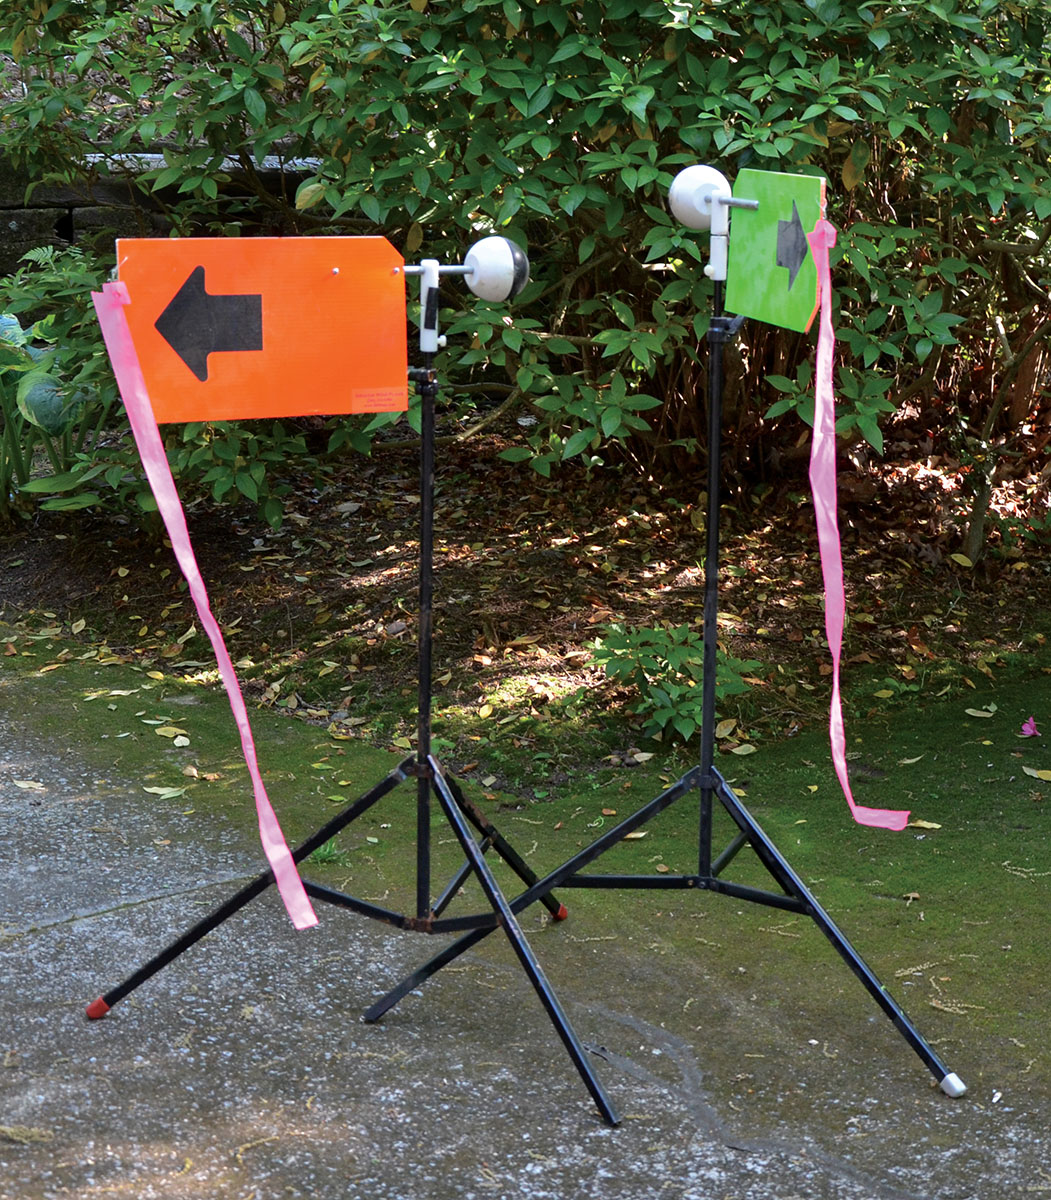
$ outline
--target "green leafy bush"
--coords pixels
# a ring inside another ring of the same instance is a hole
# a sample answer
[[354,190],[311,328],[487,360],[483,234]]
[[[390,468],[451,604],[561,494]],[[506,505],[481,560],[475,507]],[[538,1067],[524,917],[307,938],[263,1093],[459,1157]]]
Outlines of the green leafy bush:
[[[59,511],[88,507],[99,499],[88,485],[101,468],[93,471],[116,396],[90,302],[90,288],[98,286],[101,276],[88,257],[76,249],[60,253],[49,248],[29,253],[27,265],[0,286],[0,301],[8,310],[0,320],[0,413],[2,445],[0,452],[0,517],[8,521],[15,506],[25,508],[33,495],[49,495],[40,507]],[[20,318],[33,321],[24,332]]]
[[[610,624],[594,644],[593,663],[603,666],[608,678],[635,689],[640,694],[633,711],[644,718],[644,732],[649,736],[678,736],[687,741],[701,728],[702,715],[703,643],[702,636],[687,625],[629,629],[621,624]],[[735,659],[718,646],[717,657],[716,694],[721,699],[747,692],[751,686],[746,677],[763,669],[759,661]]]
[[[830,179],[831,217],[841,231],[837,255],[840,429],[881,446],[880,421],[910,396],[953,396],[945,417],[980,432],[994,412],[994,435],[1010,436],[1039,390],[1003,402],[1022,377],[1015,358],[1039,352],[1049,313],[1044,289],[1051,217],[1051,94],[1048,71],[1051,12],[1044,0],[862,0],[717,0],[699,6],[671,0],[479,0],[366,4],[356,0],[219,0],[158,6],[143,0],[56,0],[6,12],[0,34],[26,89],[0,115],[0,145],[44,178],[90,181],[100,152],[113,172],[130,151],[161,150],[164,161],[138,178],[178,231],[385,232],[405,252],[456,260],[480,231],[503,231],[529,250],[535,277],[514,311],[446,299],[450,347],[441,370],[478,423],[518,412],[529,431],[510,453],[543,471],[578,455],[596,463],[626,456],[648,471],[684,465],[703,434],[704,356],[698,349],[710,303],[698,239],[673,225],[664,201],[676,170],[691,162],[823,173]],[[770,462],[770,447],[798,440],[789,412],[807,416],[805,392],[783,386],[813,354],[807,337],[753,324],[730,354],[725,412],[731,461],[744,471]],[[286,168],[284,190],[265,187],[259,163],[274,154]],[[978,394],[966,385],[977,371],[990,383]],[[368,447],[370,434],[354,424],[352,444]]]
[[[157,511],[118,395],[91,300],[91,291],[99,291],[107,273],[106,265],[75,246],[61,251],[49,248],[28,253],[26,266],[0,284],[0,298],[11,311],[0,316],[0,410],[3,422],[0,455],[0,518],[9,519],[14,502],[24,507],[40,496],[43,511],[67,511],[106,506],[142,515]],[[165,428],[169,461],[188,499],[204,490],[215,501],[238,499],[255,504],[261,517],[276,529],[283,519],[283,499],[291,490],[289,472],[315,472],[318,460],[308,453],[303,434],[289,431],[280,423],[190,424]],[[37,317],[27,333],[22,330],[19,313]]]
[[17,382],[19,374],[28,371],[32,364],[25,347],[26,338],[18,319],[12,314],[0,314],[0,522],[10,522],[16,486],[28,479],[35,435],[31,423],[27,438],[27,421],[17,403]]
[[174,430],[169,437],[168,458],[177,479],[193,481],[196,486],[206,488],[214,501],[221,502],[232,497],[242,497],[257,505],[260,517],[276,529],[283,523],[284,498],[293,491],[289,472],[310,473],[318,469],[317,458],[309,453],[304,434],[288,430],[280,421],[233,423],[190,423]]

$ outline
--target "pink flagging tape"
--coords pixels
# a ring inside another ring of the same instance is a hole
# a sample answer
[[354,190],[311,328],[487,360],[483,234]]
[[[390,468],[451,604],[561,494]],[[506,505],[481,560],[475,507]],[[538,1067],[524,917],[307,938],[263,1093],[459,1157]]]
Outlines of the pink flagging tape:
[[829,252],[836,242],[836,229],[827,221],[821,218],[808,239],[818,272],[820,314],[815,389],[815,414],[809,476],[813,494],[825,596],[825,625],[833,666],[830,714],[830,742],[835,771],[855,821],[862,825],[895,830],[904,829],[910,815],[908,811],[871,808],[855,804],[849,782],[845,753],[845,736],[840,693],[840,664],[845,615],[845,601],[841,545],[837,516],[833,366],[835,340],[831,316],[831,292]]
[[187,581],[201,624],[210,639],[241,739],[242,749],[253,787],[262,847],[288,914],[296,929],[307,929],[318,922],[265,789],[258,764],[254,742],[242,693],[220,630],[210,608],[207,592],[190,543],[185,516],[176,490],[124,310],[130,301],[126,284],[106,282],[101,293],[91,293],[113,370],[127,411],[139,453],[178,562]]

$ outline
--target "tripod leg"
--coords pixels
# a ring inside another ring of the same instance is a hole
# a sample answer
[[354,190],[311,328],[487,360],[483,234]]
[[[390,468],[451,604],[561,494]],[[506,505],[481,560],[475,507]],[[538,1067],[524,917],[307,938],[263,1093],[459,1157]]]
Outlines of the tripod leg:
[[89,1004],[86,1009],[87,1016],[92,1019],[99,1019],[107,1014],[113,1006],[253,900],[274,883],[273,873],[268,871],[261,874],[136,971],[123,982]]
[[[507,864],[527,886],[533,886],[539,878],[529,865],[495,828],[479,807],[467,798],[455,779],[443,776],[444,781],[462,812]],[[557,922],[568,918],[568,911],[565,905],[555,898],[550,892],[540,897],[540,901]],[[436,778],[441,769],[432,757],[431,766]]]
[[[275,882],[272,872],[268,870],[259,875],[121,983],[93,1001],[86,1008],[87,1017],[100,1020],[113,1006],[257,897]],[[413,761],[407,759],[384,779],[300,844],[292,853],[293,860],[298,863],[358,817],[407,777],[406,769]]]
[[452,943],[444,950],[430,959],[363,1013],[364,1023],[374,1023],[378,1021],[402,999],[424,983],[444,967],[453,961],[491,933],[492,929],[479,929],[466,934]]
[[943,1092],[952,1097],[961,1096],[967,1089],[959,1076],[949,1070],[915,1028],[906,1015],[771,841],[740,802],[726,782],[719,777],[719,798],[730,815],[747,838],[759,859],[785,892],[800,900],[806,912],[814,921],[876,1002],[937,1080]]
[[439,775],[435,782],[441,805],[477,875],[487,899],[499,916],[500,922],[519,960],[569,1055],[604,1119],[611,1125],[619,1125],[619,1118],[595,1073],[540,965],[528,944],[514,915],[476,842],[445,781]]

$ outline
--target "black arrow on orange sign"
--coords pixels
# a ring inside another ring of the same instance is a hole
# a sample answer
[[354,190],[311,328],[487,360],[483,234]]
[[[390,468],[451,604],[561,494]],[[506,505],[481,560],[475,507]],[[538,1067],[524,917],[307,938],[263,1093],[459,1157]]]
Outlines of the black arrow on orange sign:
[[205,268],[199,265],[191,273],[155,323],[155,327],[199,381],[206,382],[208,377],[208,356],[213,353],[262,351],[262,298],[261,294],[211,295],[205,289]]

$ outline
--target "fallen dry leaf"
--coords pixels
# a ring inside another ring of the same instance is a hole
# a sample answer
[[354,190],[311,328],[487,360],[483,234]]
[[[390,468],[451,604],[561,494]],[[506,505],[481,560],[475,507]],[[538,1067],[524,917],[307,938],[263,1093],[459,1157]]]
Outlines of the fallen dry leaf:
[[54,1136],[53,1132],[43,1128],[18,1125],[8,1126],[0,1126],[0,1139],[18,1144],[26,1144],[38,1142],[47,1142],[53,1140]]

